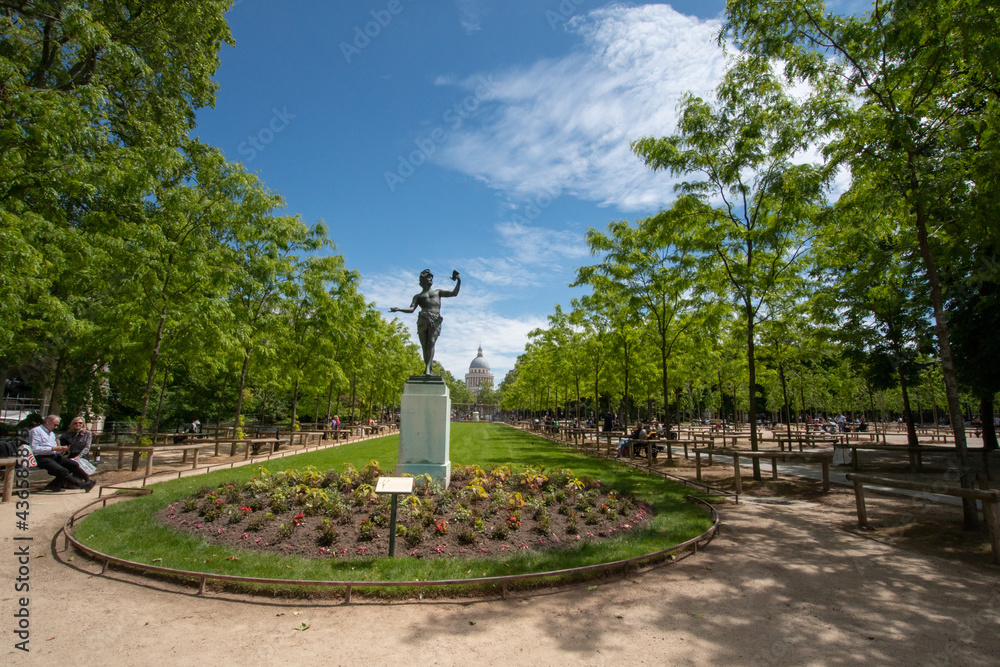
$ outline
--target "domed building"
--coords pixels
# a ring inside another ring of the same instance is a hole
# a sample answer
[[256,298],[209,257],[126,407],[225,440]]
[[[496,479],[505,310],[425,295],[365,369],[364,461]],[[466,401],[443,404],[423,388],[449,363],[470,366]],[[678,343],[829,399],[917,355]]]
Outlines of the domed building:
[[480,345],[476,358],[471,362],[468,373],[464,376],[466,385],[473,394],[478,396],[483,387],[488,387],[492,388],[494,383],[494,377],[491,372],[489,362],[484,358],[482,349]]

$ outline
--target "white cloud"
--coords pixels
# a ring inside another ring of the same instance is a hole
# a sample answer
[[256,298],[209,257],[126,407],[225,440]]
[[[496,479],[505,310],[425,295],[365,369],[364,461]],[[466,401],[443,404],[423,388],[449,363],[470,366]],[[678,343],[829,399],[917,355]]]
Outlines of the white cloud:
[[469,33],[480,30],[482,18],[485,13],[487,8],[483,0],[455,0],[455,4],[458,10],[460,23],[465,30]]
[[553,190],[629,210],[648,210],[660,207],[673,199],[672,181],[667,174],[651,172],[630,150],[629,142],[642,137],[667,135],[676,129],[676,103],[685,92],[708,95],[725,70],[725,55],[715,40],[720,23],[684,16],[665,4],[635,7],[611,6],[571,20],[567,25],[584,39],[582,49],[563,58],[543,60],[525,69],[491,73],[491,94],[484,103],[485,111],[456,131],[438,158],[442,164],[473,176],[492,187],[525,197]]
[[528,332],[536,328],[547,326],[547,319],[533,316],[513,318],[501,316],[488,309],[480,309],[473,305],[457,308],[443,313],[445,319],[436,348],[436,359],[456,377],[463,378],[476,354],[480,344],[495,376],[496,387],[502,381],[507,371],[514,367],[517,357],[524,352]]

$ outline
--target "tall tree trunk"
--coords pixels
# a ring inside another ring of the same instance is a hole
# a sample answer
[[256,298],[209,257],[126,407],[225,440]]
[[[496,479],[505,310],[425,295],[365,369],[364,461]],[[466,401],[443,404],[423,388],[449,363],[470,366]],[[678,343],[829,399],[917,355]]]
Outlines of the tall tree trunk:
[[249,361],[251,353],[250,347],[244,349],[244,359],[242,364],[238,388],[238,392],[236,412],[234,420],[237,429],[241,428],[240,420],[242,416],[243,402],[243,398],[245,387]]
[[65,355],[61,352],[58,357],[53,376],[53,380],[50,391],[50,395],[48,407],[44,416],[45,417],[49,414],[59,415],[62,407],[58,398],[59,386],[62,380]]
[[161,382],[161,390],[159,394],[157,409],[153,427],[153,432],[158,434],[160,426],[160,420],[162,412],[162,407],[167,381],[168,365],[165,365],[163,372],[163,378]]
[[806,406],[804,394],[804,385],[800,380],[800,396],[801,410],[804,418],[805,424],[805,432],[808,437],[809,434],[809,417],[806,411]]
[[[757,408],[755,373],[754,321],[754,316],[749,299],[746,304],[747,316],[747,340],[748,350],[747,354],[749,382],[749,407],[750,441],[752,451],[758,451],[758,436],[756,420]],[[752,462],[753,466],[753,477],[755,481],[762,481],[759,458],[754,457]]]
[[351,408],[351,422],[355,421],[354,412],[355,414],[356,398],[356,368],[355,368],[352,375],[352,381]]
[[331,378],[328,395],[328,402],[326,416],[326,424],[329,424],[331,417],[332,401],[334,386],[334,379],[332,376]]
[[629,377],[629,354],[628,345],[624,344],[624,362],[625,360],[624,377],[625,382],[624,389],[623,405],[625,413],[623,423],[627,431],[630,422]]
[[[681,403],[682,389],[678,387],[675,389],[676,409],[675,413],[676,415],[676,420],[678,427],[678,434],[680,433],[681,415]],[[665,416],[669,417],[669,415],[665,411]]]
[[601,420],[599,384],[599,362],[595,364],[594,380],[595,412],[595,422],[600,422]]
[[779,379],[781,384],[785,411],[787,420],[786,427],[787,434],[789,439],[789,444],[791,441],[791,420],[790,405],[788,396],[786,378],[783,364],[779,364],[778,369]]
[[983,446],[986,451],[991,451],[999,449],[996,429],[994,423],[994,405],[993,394],[987,393],[980,397],[980,414],[982,422],[983,434]]
[[[902,395],[904,419],[906,423],[908,444],[910,448],[916,449],[919,445],[918,437],[915,429],[915,425],[913,415],[910,404],[907,386],[901,366],[897,366],[897,374],[900,385]],[[911,462],[916,466],[916,461],[915,454],[911,453]]]
[[718,377],[720,398],[719,409],[719,414],[718,416],[720,421],[724,421],[724,387],[722,374],[720,369],[717,373]]
[[295,430],[295,426],[297,419],[297,408],[299,392],[299,381],[297,378],[294,384],[292,405],[290,430]]
[[144,392],[142,408],[140,420],[137,431],[137,436],[141,436],[143,432],[145,423],[148,413],[150,398],[154,382],[160,350],[163,338],[163,333],[167,316],[167,308],[165,304],[161,309],[159,322],[155,338],[154,345],[150,358],[150,367],[147,379],[146,387]]
[[[943,295],[935,261],[931,252],[923,207],[916,201],[913,206],[920,252],[928,278],[941,364],[945,385],[949,416],[955,441],[955,447],[958,460],[961,488],[974,489],[974,475],[968,459],[967,444],[961,408],[958,396],[958,387],[954,362],[950,341],[950,333],[943,305]],[[963,499],[963,510],[964,526],[966,530],[972,530],[978,527],[978,515],[975,500]],[[910,160],[910,180],[911,192],[919,197],[920,185],[913,163],[916,156],[912,153],[908,156]]]
[[579,422],[580,416],[580,379],[578,375],[575,375],[576,395],[577,396],[576,403],[576,408],[575,413],[577,422]]
[[660,347],[661,357],[661,369],[662,391],[664,406],[664,417],[669,426],[669,393],[667,360],[665,336],[661,333],[661,343]]
[[370,420],[371,419],[373,402],[374,398],[375,388],[375,380],[373,379],[370,385],[368,401],[368,406],[366,410],[367,419]]

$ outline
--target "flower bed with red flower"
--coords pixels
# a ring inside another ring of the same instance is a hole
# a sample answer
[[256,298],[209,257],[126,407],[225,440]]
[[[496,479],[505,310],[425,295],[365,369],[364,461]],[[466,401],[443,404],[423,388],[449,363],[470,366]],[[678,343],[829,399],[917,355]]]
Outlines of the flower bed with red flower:
[[[642,528],[652,512],[650,505],[591,479],[578,478],[569,470],[548,471],[531,468],[461,466],[453,471],[451,486],[445,490],[426,477],[418,478],[413,495],[399,496],[395,555],[425,558],[466,558],[528,550],[549,550],[578,545],[582,541],[604,540]],[[361,471],[346,463],[341,471],[320,471],[311,467],[272,474],[260,467],[257,477],[245,483],[227,483],[215,488],[203,487],[195,495],[160,510],[159,519],[172,527],[201,536],[210,543],[319,558],[387,556],[389,545],[390,496],[374,494],[374,486],[382,470],[374,460]]]

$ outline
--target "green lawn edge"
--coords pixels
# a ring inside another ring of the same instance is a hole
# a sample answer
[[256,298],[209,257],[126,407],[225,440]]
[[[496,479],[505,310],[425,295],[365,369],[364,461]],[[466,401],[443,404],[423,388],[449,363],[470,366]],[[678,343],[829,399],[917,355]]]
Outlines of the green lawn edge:
[[[473,464],[486,468],[492,465],[544,465],[547,470],[571,468],[578,477],[591,477],[635,494],[656,508],[657,514],[642,530],[597,542],[582,543],[565,550],[510,555],[503,558],[431,560],[406,557],[352,557],[321,559],[260,553],[212,545],[202,539],[164,525],[155,519],[155,512],[205,486],[216,486],[226,480],[247,480],[257,475],[258,464],[153,484],[153,494],[99,508],[78,523],[73,536],[89,548],[122,559],[169,568],[235,576],[297,580],[350,581],[417,581],[464,579],[560,570],[623,560],[652,553],[697,536],[712,526],[706,511],[684,500],[689,490],[681,484],[499,424],[456,423],[452,425],[450,452],[453,466]],[[388,472],[397,464],[398,436],[386,436],[260,463],[271,472],[310,465],[320,470],[338,469],[347,461],[359,469],[374,458]],[[386,589],[387,594],[400,593],[401,589]]]

